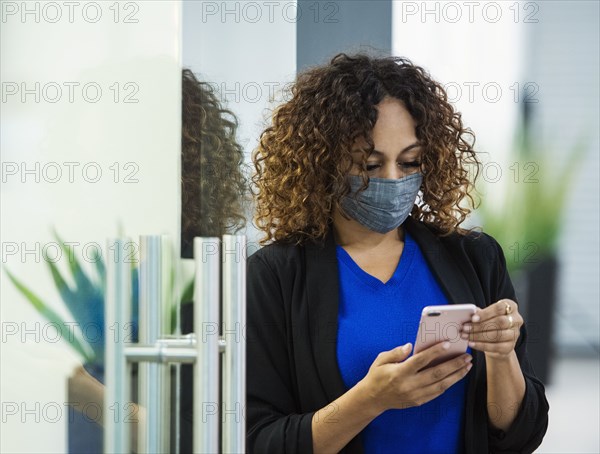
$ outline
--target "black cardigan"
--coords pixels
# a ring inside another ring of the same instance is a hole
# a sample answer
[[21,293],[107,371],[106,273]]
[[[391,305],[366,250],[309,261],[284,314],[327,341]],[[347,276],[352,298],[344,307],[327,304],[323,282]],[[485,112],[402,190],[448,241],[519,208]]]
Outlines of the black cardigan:
[[[338,273],[333,230],[331,226],[324,241],[308,243],[304,246],[278,243],[269,244],[253,253],[247,260],[247,400],[245,413],[247,428],[247,452],[257,454],[274,453],[307,454],[313,451],[311,421],[314,413],[348,391],[338,368],[336,352],[338,305]],[[451,303],[473,303],[482,308],[503,298],[516,299],[501,247],[490,235],[476,232],[465,236],[457,234],[441,237],[423,223],[409,217],[403,225],[419,245],[434,275]],[[526,393],[516,418],[506,433],[488,426],[486,395],[486,368],[484,352],[473,350],[473,364],[467,390],[464,420],[464,447],[467,454],[532,452],[539,446],[547,429],[549,407],[542,382],[536,377],[527,356],[526,346],[527,332],[524,324],[515,348],[526,383]],[[359,433],[339,452],[351,454],[364,452]]]

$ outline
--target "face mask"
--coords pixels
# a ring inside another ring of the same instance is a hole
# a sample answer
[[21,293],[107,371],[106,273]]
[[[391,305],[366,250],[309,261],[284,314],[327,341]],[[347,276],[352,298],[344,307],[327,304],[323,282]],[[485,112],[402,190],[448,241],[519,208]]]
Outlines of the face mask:
[[351,193],[342,198],[341,205],[348,215],[361,224],[371,230],[381,233],[386,233],[400,226],[410,214],[419,191],[423,177],[422,173],[416,173],[398,179],[378,178],[370,178],[367,188],[354,199],[354,194],[362,184],[361,176],[355,175],[348,175],[350,179]]

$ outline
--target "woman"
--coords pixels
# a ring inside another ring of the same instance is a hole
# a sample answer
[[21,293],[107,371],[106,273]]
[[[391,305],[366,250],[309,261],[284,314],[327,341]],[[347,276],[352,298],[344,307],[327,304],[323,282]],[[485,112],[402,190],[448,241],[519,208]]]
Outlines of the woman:
[[[298,75],[290,100],[277,108],[254,153],[256,196],[256,224],[265,234],[260,249],[248,258],[247,293],[247,446],[250,453],[397,452],[433,453],[533,452],[547,431],[548,407],[543,384],[536,378],[526,355],[526,332],[500,246],[491,236],[459,228],[471,210],[459,204],[466,198],[473,202],[468,164],[479,165],[460,116],[449,103],[442,87],[408,59],[339,54],[329,64]],[[424,305],[472,303],[479,307],[471,322],[463,326],[461,336],[471,339],[467,353],[432,367],[420,370],[444,351],[443,341],[417,354],[410,354]]]
[[237,232],[245,226],[244,199],[247,195],[247,184],[243,171],[244,154],[243,149],[236,141],[238,120],[234,113],[221,105],[219,95],[209,83],[199,80],[190,68],[183,68],[182,73],[182,124],[181,167],[182,171],[181,186],[182,202],[181,225],[181,249],[183,258],[193,258],[193,238],[197,236],[220,236],[226,233]]

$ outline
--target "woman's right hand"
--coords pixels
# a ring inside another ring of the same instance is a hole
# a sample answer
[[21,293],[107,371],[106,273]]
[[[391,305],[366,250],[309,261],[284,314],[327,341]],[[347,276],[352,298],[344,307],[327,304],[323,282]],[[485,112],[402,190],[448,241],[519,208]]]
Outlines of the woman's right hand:
[[361,381],[379,414],[389,409],[400,409],[422,405],[440,395],[447,389],[466,375],[472,366],[471,362],[472,356],[466,353],[432,367],[421,370],[432,360],[446,352],[444,345],[448,342],[440,342],[406,359],[412,350],[412,345],[409,343],[379,354],[370,367],[368,373]]

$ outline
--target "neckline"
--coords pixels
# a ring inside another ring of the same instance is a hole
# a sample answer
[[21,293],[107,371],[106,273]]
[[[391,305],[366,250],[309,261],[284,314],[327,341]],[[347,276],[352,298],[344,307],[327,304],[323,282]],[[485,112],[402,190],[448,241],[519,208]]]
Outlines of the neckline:
[[394,271],[391,277],[384,283],[379,279],[363,270],[352,258],[348,252],[340,245],[336,243],[336,255],[353,273],[356,277],[369,286],[378,290],[386,290],[395,289],[404,279],[412,262],[415,246],[413,239],[405,229],[404,236],[404,247]]

